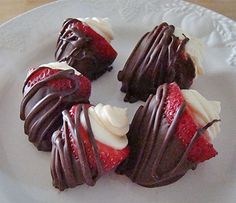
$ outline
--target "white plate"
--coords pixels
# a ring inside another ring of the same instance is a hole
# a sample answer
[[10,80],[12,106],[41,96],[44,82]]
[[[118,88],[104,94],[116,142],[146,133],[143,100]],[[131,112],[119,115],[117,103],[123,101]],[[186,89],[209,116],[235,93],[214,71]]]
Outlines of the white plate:
[[[236,22],[206,9],[182,1],[128,0],[119,0],[115,1],[105,0],[92,0],[84,1],[72,0],[52,3],[27,13],[8,22],[0,27],[0,91],[1,95],[0,106],[1,111],[0,124],[0,202],[6,203],[11,202],[23,203],[28,202],[84,202],[88,203],[97,202],[150,202],[170,203],[175,202],[189,202],[193,203],[206,202],[223,203],[236,202],[236,104]],[[23,123],[19,117],[19,106],[22,98],[21,91],[27,68],[33,66],[52,61],[55,48],[56,39],[62,23],[68,17],[86,17],[88,16],[109,17],[114,28],[115,38],[113,44],[119,54],[114,64],[114,70],[106,74],[93,83],[92,103],[100,102],[113,104],[129,108],[130,119],[138,104],[131,105],[123,102],[124,95],[119,90],[120,84],[116,79],[117,71],[122,68],[126,60],[138,39],[146,32],[162,21],[166,21],[180,27],[194,36],[202,38],[207,43],[204,61],[205,75],[194,81],[193,88],[198,90],[209,99],[220,100],[222,104],[222,131],[214,143],[219,153],[217,157],[198,166],[197,170],[188,172],[183,178],[174,184],[159,188],[150,189],[141,187],[132,183],[125,177],[120,177],[114,174],[110,174],[100,179],[94,187],[82,186],[63,192],[59,192],[52,187],[49,168],[50,162],[50,154],[37,151],[28,141],[23,132]]]

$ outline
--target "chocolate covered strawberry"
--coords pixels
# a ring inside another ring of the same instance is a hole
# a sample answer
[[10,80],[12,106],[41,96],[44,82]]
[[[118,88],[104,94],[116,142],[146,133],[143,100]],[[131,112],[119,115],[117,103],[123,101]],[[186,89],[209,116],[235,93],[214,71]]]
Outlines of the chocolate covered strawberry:
[[53,134],[52,141],[53,146],[52,150],[51,173],[53,181],[53,185],[60,190],[63,190],[67,188],[72,188],[78,185],[85,184],[91,186],[95,185],[96,181],[105,173],[115,168],[125,159],[126,159],[129,153],[128,142],[126,135],[129,129],[128,118],[127,120],[126,110],[108,105],[99,104],[95,106],[80,104],[72,107],[70,111],[63,111],[63,124],[62,128]]
[[64,22],[59,38],[57,42],[57,48],[55,54],[56,60],[61,61],[66,61],[70,65],[79,71],[88,78],[92,80],[96,79],[106,72],[112,69],[111,65],[117,56],[116,52],[110,44],[111,40],[113,39],[112,32],[110,25],[106,19],[94,18],[86,18],[84,19],[68,19]]
[[24,131],[29,137],[29,141],[33,143],[37,148],[38,150],[47,151],[51,151],[51,137],[54,131],[58,129],[62,123],[62,119],[61,112],[66,109],[70,109],[72,105],[79,102],[88,104],[91,90],[91,84],[89,80],[77,71],[76,71],[65,63],[57,63],[52,63],[43,65],[38,68],[34,68],[29,71],[23,87],[23,95],[24,97],[21,103],[20,118],[25,121],[24,126]]
[[217,155],[217,152],[212,144],[212,140],[220,130],[219,125],[220,102],[208,101],[195,90],[181,90],[176,83],[161,85],[157,91],[156,95],[150,95],[144,106],[141,106],[137,111],[131,124],[128,136],[130,148],[130,154],[127,160],[122,163],[118,169],[117,172],[128,176],[133,182],[146,187],[155,187],[169,184],[176,181],[180,178],[190,169],[195,169],[198,164]]
[[151,31],[145,34],[139,41],[129,57],[123,69],[118,74],[118,80],[122,82],[121,91],[126,93],[124,100],[132,103],[138,100],[146,101],[146,100],[150,94],[155,94],[157,88],[164,83],[176,82],[181,88],[185,89],[191,86],[196,75],[202,72],[201,67],[202,44],[198,40],[191,37],[187,37],[180,29],[176,28],[172,25],[168,25],[167,23],[162,23],[157,26]]

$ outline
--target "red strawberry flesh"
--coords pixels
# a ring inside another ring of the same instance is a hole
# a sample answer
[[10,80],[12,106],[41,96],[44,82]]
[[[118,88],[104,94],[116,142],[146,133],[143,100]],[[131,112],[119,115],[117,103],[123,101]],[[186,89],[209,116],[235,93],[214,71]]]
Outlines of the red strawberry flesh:
[[117,54],[117,53],[110,44],[110,43],[106,41],[104,37],[103,37],[92,29],[92,28],[85,23],[81,22],[82,21],[78,21],[73,24],[88,37],[93,40],[92,41],[90,44],[91,51],[92,50],[93,50],[98,58],[102,61],[104,60],[108,61],[112,61],[116,58]]
[[[202,162],[211,158],[217,155],[217,153],[212,144],[208,141],[206,133],[203,133],[196,141],[193,145],[189,153],[188,154],[188,158],[190,161],[198,163],[198,162]],[[176,131],[176,136],[181,140],[183,144],[187,147],[191,141],[193,137],[199,128],[203,127],[194,122],[192,115],[188,112],[187,107],[186,109],[182,115],[178,123]],[[165,116],[167,120],[168,123],[171,124],[177,111],[184,102],[184,98],[177,84],[173,83],[172,83],[168,85],[168,95],[166,101]]]
[[[99,155],[103,168],[104,171],[107,172],[115,168],[125,159],[126,159],[129,153],[129,147],[127,147],[121,150],[117,150],[100,142],[96,140],[96,144],[98,149]],[[96,169],[96,163],[94,154],[91,143],[89,140],[89,136],[87,131],[86,131],[82,125],[79,126],[79,131],[81,138],[82,138],[89,164],[91,168]],[[70,135],[70,141],[73,154],[73,156],[77,159],[79,159],[78,152],[78,146],[74,143],[76,143],[70,132],[69,137]],[[74,119],[74,113],[76,109],[76,105],[75,107],[74,105],[70,111],[71,118]],[[90,105],[86,105],[86,108],[89,108]],[[93,132],[94,134],[97,132]]]
[[[53,69],[46,67],[42,67],[37,70],[34,68],[29,70],[28,75],[30,76],[27,78],[27,82],[24,90],[25,95],[34,85],[43,80],[61,71],[62,70],[57,69]],[[91,91],[91,82],[86,77],[81,74],[82,75],[76,75],[77,78],[80,85],[78,96],[84,97],[85,98],[89,98]],[[71,80],[67,79],[55,79],[52,81],[47,82],[47,85],[54,89],[58,91],[61,91],[66,90],[72,88]]]

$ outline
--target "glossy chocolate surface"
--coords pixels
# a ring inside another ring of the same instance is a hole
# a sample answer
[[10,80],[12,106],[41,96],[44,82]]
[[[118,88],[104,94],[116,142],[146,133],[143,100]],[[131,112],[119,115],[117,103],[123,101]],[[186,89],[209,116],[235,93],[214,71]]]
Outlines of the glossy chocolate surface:
[[[63,190],[67,188],[71,188],[85,183],[90,186],[94,186],[98,178],[102,175],[103,171],[101,162],[99,156],[98,150],[91,126],[88,114],[88,111],[85,105],[77,105],[75,111],[74,118],[70,115],[68,111],[63,111],[63,125],[62,129],[55,132],[52,138],[52,142],[53,146],[52,148],[51,173],[53,181],[53,185],[60,190]],[[88,135],[90,144],[91,144],[96,166],[94,169],[90,168],[89,161],[86,152],[85,148],[84,143],[79,130],[80,120],[80,116],[82,111],[84,112]],[[73,139],[73,142],[77,149],[73,149],[71,145],[72,141]],[[74,150],[78,151],[77,156],[73,154]]]
[[113,60],[108,59],[102,59],[98,58],[92,49],[91,50],[89,44],[92,43],[92,39],[88,37],[82,32],[77,28],[75,24],[80,21],[77,19],[68,18],[64,23],[58,39],[57,44],[55,55],[56,60],[61,62],[64,61],[66,62],[91,80],[95,80],[108,70],[109,72],[112,68],[111,65],[113,62]]
[[182,88],[188,88],[190,87],[195,76],[195,68],[193,62],[189,56],[185,51],[185,46],[189,39],[186,37],[182,40],[175,36],[174,33],[175,27],[166,23],[162,23],[151,31],[145,34],[138,43],[128,59],[122,71],[118,72],[118,80],[122,82],[121,91],[126,93],[124,100],[130,102],[135,102],[139,99],[145,101],[150,94],[155,94],[156,90],[161,84],[175,82]]
[[164,110],[167,94],[167,85],[165,84],[158,88],[156,95],[150,95],[144,106],[140,106],[135,115],[130,127],[130,130],[128,134],[129,144],[131,153],[127,160],[122,163],[117,170],[117,173],[127,175],[133,182],[146,187],[156,187],[166,185],[175,182],[180,178],[190,169],[195,169],[198,164],[188,161],[187,155],[197,138],[203,134],[207,128],[213,124],[215,120],[209,123],[204,127],[200,129],[195,133],[188,146],[184,146],[180,140],[175,135],[175,130],[179,120],[185,109],[185,104],[183,103],[174,116],[174,119],[171,124],[168,124],[166,119],[164,116]]
[[[23,89],[23,93],[24,97],[21,103],[20,114],[20,118],[25,121],[24,128],[25,134],[27,134],[30,142],[31,142],[36,146],[38,150],[47,151],[51,151],[51,137],[54,131],[58,130],[62,123],[62,116],[61,114],[63,110],[68,109],[74,104],[79,103],[87,103],[89,99],[79,97],[77,93],[78,93],[80,86],[78,79],[74,73],[74,70],[69,70],[61,71],[42,80],[36,84],[26,92],[24,91],[28,81],[28,78],[42,67],[41,67],[32,72],[27,78],[24,85]],[[65,89],[60,91],[54,89],[47,85],[48,82],[55,80],[56,79],[67,79],[71,81],[72,88]]]

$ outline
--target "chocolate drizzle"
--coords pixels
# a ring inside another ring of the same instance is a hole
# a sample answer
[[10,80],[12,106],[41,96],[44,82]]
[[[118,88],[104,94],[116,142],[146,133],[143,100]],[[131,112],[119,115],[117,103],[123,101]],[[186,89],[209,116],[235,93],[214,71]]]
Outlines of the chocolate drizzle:
[[88,37],[76,27],[76,23],[81,22],[77,19],[68,18],[64,23],[58,39],[57,44],[55,55],[56,60],[61,62],[66,61],[69,65],[73,67],[91,80],[95,80],[108,70],[109,72],[112,68],[111,65],[114,59],[113,60],[109,59],[102,59],[98,58],[94,52],[90,47],[90,43],[93,43],[91,38]]
[[[61,71],[42,80],[36,83],[33,87],[26,91],[27,87],[28,79],[30,76],[44,67],[41,67],[33,71],[27,78],[24,84],[23,91],[24,97],[21,103],[20,112],[20,116],[21,120],[25,120],[24,127],[25,134],[29,135],[29,141],[33,143],[39,150],[46,151],[51,151],[51,136],[55,130],[59,129],[62,122],[61,112],[66,109],[69,109],[73,104],[81,102],[85,103],[89,102],[87,98],[83,98],[78,96],[78,92],[80,85],[78,79],[74,73],[74,70],[69,70]],[[71,83],[71,88],[63,90],[56,90],[47,85],[48,82],[59,79],[68,79]]]
[[154,28],[153,31],[146,33],[137,44],[126,63],[123,70],[118,73],[118,80],[122,82],[121,91],[126,93],[124,100],[132,103],[140,99],[144,101],[147,99],[150,94],[155,94],[157,88],[164,83],[170,83],[174,81],[182,88],[188,88],[190,87],[195,76],[195,68],[193,62],[190,57],[185,51],[185,46],[189,39],[186,37],[182,40],[175,36],[174,33],[175,27],[166,23],[162,23]]
[[[60,190],[63,190],[67,188],[71,188],[85,183],[90,186],[94,186],[98,178],[102,175],[103,171],[101,162],[99,156],[98,150],[94,136],[92,131],[87,108],[83,105],[77,105],[75,110],[74,119],[67,111],[63,111],[63,125],[62,129],[57,131],[53,134],[52,141],[53,146],[52,150],[51,173],[53,181],[53,185]],[[91,144],[96,164],[96,169],[91,169],[89,165],[89,161],[86,152],[84,144],[79,130],[80,120],[80,116],[82,111],[84,112],[87,129],[89,137],[90,144]],[[78,158],[73,154],[73,150],[71,146],[71,140],[73,140],[76,146],[76,150],[78,150]]]
[[144,106],[140,106],[135,115],[130,127],[130,130],[128,134],[129,144],[131,149],[131,153],[127,160],[122,163],[117,170],[118,173],[127,175],[133,182],[146,187],[156,187],[166,185],[176,181],[180,178],[190,169],[196,169],[197,164],[188,160],[187,156],[196,140],[214,123],[219,120],[214,120],[206,125],[205,127],[199,129],[192,138],[187,147],[183,145],[181,141],[175,136],[175,130],[179,120],[185,109],[185,103],[182,104],[176,113],[171,124],[169,125],[164,115],[164,107],[167,95],[167,83],[158,88],[156,95],[150,95]]

